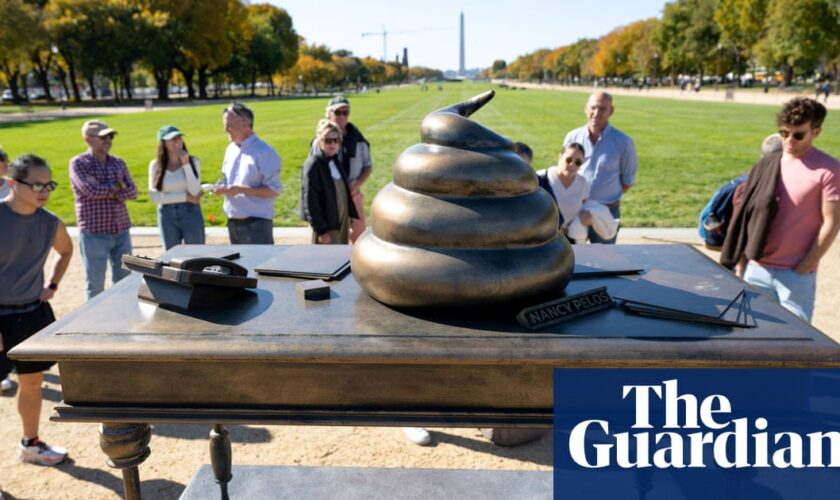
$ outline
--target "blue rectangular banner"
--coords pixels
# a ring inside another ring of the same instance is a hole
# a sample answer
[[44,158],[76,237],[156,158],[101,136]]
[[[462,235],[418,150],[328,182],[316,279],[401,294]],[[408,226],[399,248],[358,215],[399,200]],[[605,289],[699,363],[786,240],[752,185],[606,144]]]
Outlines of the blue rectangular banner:
[[554,373],[554,498],[558,500],[698,500],[715,499],[738,500],[822,500],[840,497],[840,369],[556,369]]

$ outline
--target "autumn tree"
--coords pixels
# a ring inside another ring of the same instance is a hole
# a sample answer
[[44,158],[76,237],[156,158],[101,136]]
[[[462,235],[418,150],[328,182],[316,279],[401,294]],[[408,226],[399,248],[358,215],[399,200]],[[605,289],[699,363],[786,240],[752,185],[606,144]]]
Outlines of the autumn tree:
[[655,37],[663,66],[675,77],[678,73],[698,74],[702,77],[705,71],[714,64],[720,33],[714,21],[714,12],[715,0],[677,0],[665,6],[662,18],[658,24]]
[[184,12],[189,6],[189,0],[140,0],[143,10],[143,17],[148,28],[143,45],[144,49],[141,59],[141,64],[150,71],[154,79],[159,99],[169,99],[169,86],[172,79],[176,59],[179,54],[179,38],[182,25],[179,21],[182,17]]
[[189,98],[196,98],[194,83],[198,78],[199,95],[202,98],[207,98],[206,88],[208,84],[210,72],[228,64],[233,54],[233,32],[247,29],[245,21],[248,12],[239,0],[187,0],[187,7],[177,16],[178,30],[178,51],[173,66],[181,73],[186,84]]
[[329,48],[329,47],[323,44],[306,44],[301,47],[300,51],[302,55],[306,55],[323,62],[328,63],[332,61],[332,53]]
[[0,72],[11,91],[15,102],[21,101],[21,96],[19,89],[19,80],[22,73],[22,69],[28,61],[29,41],[24,34],[37,31],[37,13],[34,7],[20,0],[3,0],[0,4]]
[[294,65],[298,58],[298,37],[292,25],[292,21],[286,10],[267,4],[248,5],[247,10],[251,36],[248,42],[247,59],[251,72],[251,92],[254,96],[257,77],[262,75],[269,82],[270,94],[274,94],[272,75],[290,68]]
[[109,78],[114,88],[114,95],[118,100],[123,90],[129,99],[133,97],[131,76],[136,62],[140,60],[146,48],[144,43],[152,27],[148,26],[140,4],[129,0],[106,0],[98,11],[99,19],[99,34],[103,38],[96,56],[97,62],[96,68]]
[[332,60],[332,66],[334,75],[332,84],[339,86],[346,87],[366,82],[367,74],[366,70],[360,58],[353,56],[352,52],[344,50],[338,50],[333,53]]
[[318,88],[323,87],[328,77],[327,65],[324,61],[315,58],[310,55],[305,54],[300,56],[291,71],[293,78],[303,85],[303,90],[310,89],[317,93]]
[[33,71],[41,86],[47,99],[53,100],[49,83],[49,73],[52,66],[55,55],[52,50],[52,41],[49,33],[46,28],[45,21],[46,14],[43,9],[45,2],[33,2],[28,2],[30,7],[29,12],[30,17],[29,22],[30,27],[27,33],[29,62]]
[[595,76],[600,77],[628,77],[635,73],[637,69],[634,60],[631,56],[633,49],[633,45],[643,33],[637,26],[639,22],[633,25],[623,26],[615,29],[602,37],[598,42],[598,49],[592,60],[592,69]]
[[765,32],[765,21],[768,0],[718,0],[714,13],[714,19],[720,30],[720,52],[724,49],[726,54],[732,53],[734,57],[733,65],[736,73],[740,75],[745,72],[747,63],[754,57],[756,45]]
[[836,49],[838,42],[838,7],[824,0],[802,0],[797,3],[795,8],[791,8],[789,2],[782,0],[769,0],[767,11],[767,29],[765,35],[759,42],[757,48],[760,60],[769,67],[780,67],[783,73],[785,85],[791,85],[795,73],[811,72],[830,51]]
[[375,58],[365,57],[361,61],[365,69],[367,79],[365,83],[378,85],[382,85],[385,81],[385,72],[384,63]]
[[580,39],[568,47],[563,56],[562,63],[568,79],[575,81],[579,81],[584,78],[588,78],[593,76],[589,62],[593,57],[598,47],[598,43],[597,39]]
[[109,17],[109,5],[107,0],[50,0],[45,9],[45,25],[60,55],[68,68],[75,99],[81,100],[77,76],[81,76],[87,81],[91,97],[96,99],[97,93],[95,82],[96,73],[106,62],[104,55],[109,54],[110,34],[109,29],[105,22]]

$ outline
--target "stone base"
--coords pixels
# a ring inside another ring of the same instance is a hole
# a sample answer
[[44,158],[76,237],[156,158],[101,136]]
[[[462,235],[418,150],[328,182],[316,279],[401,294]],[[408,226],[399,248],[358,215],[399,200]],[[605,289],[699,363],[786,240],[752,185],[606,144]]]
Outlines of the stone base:
[[[549,500],[552,495],[552,471],[470,470],[395,468],[315,467],[275,466],[233,466],[233,478],[229,484],[230,498],[255,500],[310,499],[374,500],[381,499],[417,500],[475,498],[486,500],[532,499]],[[204,465],[198,471],[180,498],[184,500],[204,500],[221,496],[209,465]]]

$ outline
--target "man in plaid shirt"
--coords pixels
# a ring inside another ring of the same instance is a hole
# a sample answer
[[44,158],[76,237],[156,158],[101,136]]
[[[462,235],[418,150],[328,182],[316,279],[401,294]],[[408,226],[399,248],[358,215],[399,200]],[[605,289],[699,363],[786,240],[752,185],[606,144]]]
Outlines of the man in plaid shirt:
[[111,262],[112,283],[115,283],[130,273],[121,267],[121,255],[130,254],[132,249],[129,231],[131,224],[125,201],[137,199],[137,188],[123,160],[109,154],[116,131],[98,119],[84,122],[82,129],[83,138],[88,147],[87,151],[74,157],[70,162],[70,177],[75,199],[75,211],[80,234],[80,249],[86,277],[86,293],[88,300],[104,289],[107,260]]

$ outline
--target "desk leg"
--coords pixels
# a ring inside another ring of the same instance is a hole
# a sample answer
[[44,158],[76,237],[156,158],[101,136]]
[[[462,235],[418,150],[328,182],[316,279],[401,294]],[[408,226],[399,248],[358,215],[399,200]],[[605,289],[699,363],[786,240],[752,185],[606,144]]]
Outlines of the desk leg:
[[211,464],[216,481],[220,487],[222,500],[229,500],[228,491],[228,484],[232,477],[232,458],[231,445],[229,437],[229,433],[222,424],[214,424],[213,428],[210,432],[210,452]]
[[100,428],[100,447],[108,457],[107,464],[111,467],[121,469],[123,474],[124,491],[126,500],[141,500],[140,483],[138,467],[150,454],[149,444],[151,437],[151,427],[147,424],[103,423]]

